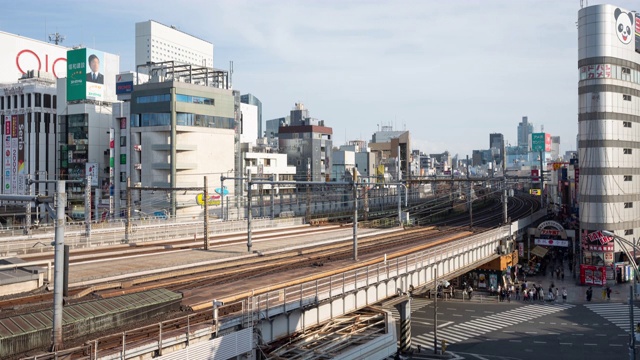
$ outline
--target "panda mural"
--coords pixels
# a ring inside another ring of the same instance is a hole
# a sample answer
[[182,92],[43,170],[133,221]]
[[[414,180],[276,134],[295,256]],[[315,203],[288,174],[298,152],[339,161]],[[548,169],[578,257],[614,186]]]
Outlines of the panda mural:
[[614,12],[614,16],[616,20],[616,33],[619,40],[624,44],[629,44],[632,39],[632,32],[634,19],[633,18],[633,14],[625,12],[623,12],[620,8],[616,8]]

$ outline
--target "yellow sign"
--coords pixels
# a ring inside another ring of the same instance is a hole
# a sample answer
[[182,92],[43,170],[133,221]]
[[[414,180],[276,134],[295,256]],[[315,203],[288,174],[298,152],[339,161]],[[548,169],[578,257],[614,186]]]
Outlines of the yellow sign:
[[530,191],[529,191],[531,195],[535,195],[540,196],[541,194],[541,190],[539,189],[530,189]]
[[[209,198],[207,202],[208,205],[220,205],[221,203],[221,196],[217,194],[211,194],[213,195],[209,195]],[[203,206],[204,204],[204,195],[205,194],[201,193],[196,196],[196,200],[197,204]]]

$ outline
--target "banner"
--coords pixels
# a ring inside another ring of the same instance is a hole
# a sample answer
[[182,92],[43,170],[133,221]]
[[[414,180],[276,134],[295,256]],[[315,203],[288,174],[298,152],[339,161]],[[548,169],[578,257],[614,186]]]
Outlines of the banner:
[[544,239],[540,239],[536,238],[534,241],[535,245],[549,246],[569,247],[569,241],[567,240]]
[[26,179],[27,171],[25,161],[25,133],[26,131],[25,127],[24,114],[17,116],[17,142],[18,146],[17,153],[17,194],[23,195],[26,194]]
[[9,194],[12,192],[11,183],[11,179],[12,175],[11,170],[11,121],[9,115],[4,117],[5,122],[4,133],[4,171],[3,178],[4,176],[3,193],[5,194]]

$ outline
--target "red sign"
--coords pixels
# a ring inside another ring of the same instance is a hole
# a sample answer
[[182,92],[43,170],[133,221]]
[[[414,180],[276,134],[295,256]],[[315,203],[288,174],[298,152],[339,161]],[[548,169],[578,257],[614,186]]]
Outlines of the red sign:
[[531,173],[532,181],[539,181],[539,171],[538,169],[534,169],[530,171],[532,172]]
[[[22,68],[20,64],[22,58],[27,57],[33,57],[37,61],[38,65],[38,71],[42,71],[42,62],[40,56],[33,51],[28,49],[21,50],[16,56],[16,68],[23,74],[27,73]],[[60,57],[54,60],[51,65],[51,71],[50,71],[49,66],[49,55],[44,53],[44,59],[45,67],[44,71],[46,72],[52,72],[55,77],[58,77],[55,70],[56,64],[60,61],[67,61],[67,59]]]
[[604,266],[580,265],[580,278],[581,284],[595,285],[599,285],[601,286],[606,284],[606,269]]
[[542,229],[541,231],[540,229],[540,234],[543,235],[549,235],[553,236],[560,235],[560,230],[552,229]]

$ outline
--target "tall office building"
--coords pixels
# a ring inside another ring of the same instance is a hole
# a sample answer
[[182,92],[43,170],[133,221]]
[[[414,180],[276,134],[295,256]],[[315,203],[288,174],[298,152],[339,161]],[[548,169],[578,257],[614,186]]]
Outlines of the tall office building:
[[578,86],[579,102],[578,116],[579,126],[579,158],[580,176],[576,175],[579,191],[580,223],[582,229],[589,232],[584,261],[594,265],[611,265],[615,257],[608,237],[603,237],[600,231],[609,230],[629,240],[640,235],[640,115],[640,19],[631,11],[607,4],[591,6],[578,10],[578,69],[580,78]]
[[306,180],[308,173],[312,181],[324,181],[331,172],[332,156],[332,128],[325,126],[324,121],[309,117],[309,111],[300,103],[296,103],[294,108],[290,113],[291,123],[287,126],[280,127],[278,131],[279,149],[281,153],[286,153],[288,164],[296,167],[296,175],[295,180]]
[[517,140],[517,146],[527,152],[531,150],[531,135],[533,132],[533,124],[528,122],[528,117],[523,115],[522,120],[518,125]]
[[497,153],[493,160],[495,160],[497,165],[503,164],[505,160],[505,145],[504,138],[503,134],[499,133],[490,133],[490,149],[497,149]]
[[266,136],[263,132],[262,113],[262,104],[260,100],[252,94],[245,94],[240,97],[241,103],[257,106],[257,131],[256,138],[260,138]]
[[209,68],[213,68],[213,44],[181,31],[174,26],[168,26],[152,20],[136,23],[135,32],[135,66],[152,62],[175,61],[179,63],[190,64]]

